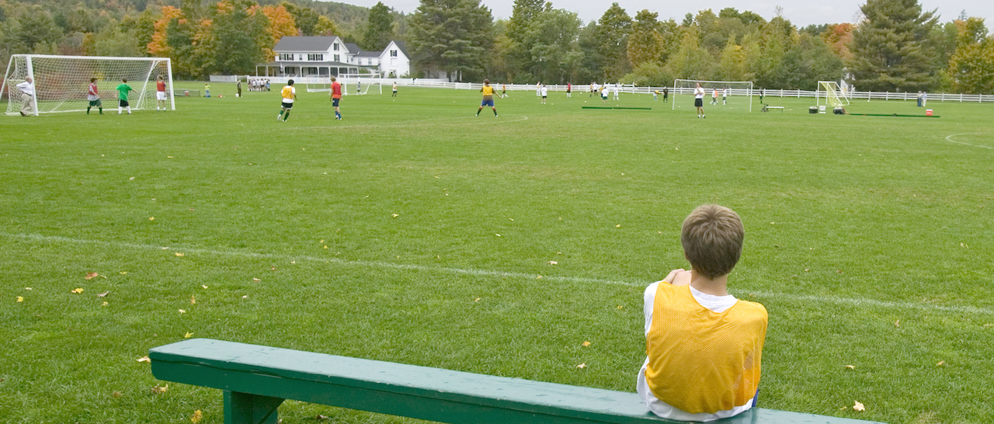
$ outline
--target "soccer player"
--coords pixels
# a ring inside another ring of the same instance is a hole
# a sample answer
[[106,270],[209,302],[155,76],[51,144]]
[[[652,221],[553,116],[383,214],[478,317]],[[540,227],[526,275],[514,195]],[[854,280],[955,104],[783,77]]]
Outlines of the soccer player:
[[209,98],[211,97],[210,92],[210,86],[209,84],[205,84],[205,97]]
[[361,89],[361,79],[357,78],[356,85],[356,93],[357,95],[361,95],[362,94]]
[[705,95],[705,91],[699,82],[698,82],[694,91],[695,101],[695,106],[697,109],[699,118],[703,118],[705,117],[703,109],[703,99]]
[[97,106],[100,114],[102,114],[102,103],[98,92],[98,88],[96,82],[97,78],[91,78],[87,94],[87,98],[89,102],[89,106],[87,108],[87,114],[89,114],[92,107]]
[[336,81],[336,77],[331,77],[331,98],[335,111],[335,115],[337,120],[342,120],[339,107],[339,103],[342,96],[342,85]]
[[761,104],[763,104],[763,100],[765,93],[765,89],[760,87],[759,94]]
[[541,104],[546,104],[547,94],[547,90],[548,92],[547,86],[543,84],[540,91],[541,93]]
[[664,103],[668,102],[668,89],[667,87],[663,87],[662,94],[663,92],[663,99]]
[[161,105],[162,111],[167,110],[166,104],[167,98],[166,89],[166,85],[161,75],[158,75],[156,83],[156,110],[159,111]]
[[498,115],[493,99],[494,90],[489,84],[489,80],[485,78],[484,82],[484,86],[481,88],[482,98],[481,106],[479,108],[476,114],[477,118],[480,113],[485,106],[489,106],[493,109],[494,115],[496,118]]
[[595,85],[593,82],[589,84],[591,85],[590,86],[588,94],[588,98],[591,97],[595,90]]
[[619,83],[618,85],[617,83],[613,85],[613,88],[614,100],[620,100],[619,95]]
[[722,104],[724,105],[728,104],[726,102],[726,99],[728,95],[728,88],[724,88],[723,92],[722,93]]
[[501,98],[505,98],[507,97],[506,90],[506,84],[502,84],[502,87]]
[[285,87],[281,91],[282,102],[281,105],[281,111],[277,118],[278,123],[281,119],[284,123],[288,118],[296,97],[295,95],[294,80],[290,79]]
[[236,97],[238,97],[240,98],[242,94],[242,85],[240,80],[238,80],[236,86]]
[[654,90],[653,93],[654,101],[658,101],[659,90]]
[[126,108],[128,114],[132,114],[128,99],[128,94],[130,91],[134,91],[127,83],[127,79],[123,78],[121,83],[116,88],[119,94],[119,106],[118,115],[122,114],[122,109]]
[[711,105],[716,105],[717,103],[718,92],[717,88],[713,88],[712,95]]
[[571,87],[571,82],[569,82],[568,81],[566,90],[567,98],[571,98],[571,91],[572,85]]
[[744,229],[740,218],[733,210],[717,205],[704,205],[695,209],[683,222],[680,239],[685,257],[691,264],[692,270],[675,269],[662,281],[650,284],[643,293],[645,349],[647,357],[637,376],[637,391],[649,411],[663,418],[682,421],[709,422],[743,413],[753,407],[761,377],[762,354],[768,325],[768,311],[760,304],[736,298],[728,293],[729,275],[741,257]]
[[398,87],[396,82],[394,82],[392,88],[392,97],[397,97],[397,95]]
[[609,90],[607,86],[607,82],[605,84],[601,86],[600,93],[601,93],[602,103],[606,103],[608,96]]

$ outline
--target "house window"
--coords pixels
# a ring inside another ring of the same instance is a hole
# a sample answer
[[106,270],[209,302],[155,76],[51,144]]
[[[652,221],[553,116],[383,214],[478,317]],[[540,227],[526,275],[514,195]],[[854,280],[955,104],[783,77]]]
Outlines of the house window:
[[397,50],[390,50],[390,57],[398,57]]
[[340,55],[336,54],[335,56],[334,54],[334,61],[336,62],[340,62]]
[[293,54],[280,54],[278,58],[282,61],[293,61]]
[[338,43],[334,43],[333,46],[333,50],[335,51],[339,51],[339,45]]
[[323,54],[308,54],[308,61],[323,61]]

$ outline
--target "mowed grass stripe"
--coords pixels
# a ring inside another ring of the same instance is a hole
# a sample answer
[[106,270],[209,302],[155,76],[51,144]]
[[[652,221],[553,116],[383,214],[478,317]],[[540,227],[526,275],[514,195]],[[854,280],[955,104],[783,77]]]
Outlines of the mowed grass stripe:
[[[443,267],[375,261],[346,260],[338,258],[325,258],[312,256],[249,252],[173,245],[169,246],[79,239],[57,236],[47,236],[35,234],[0,234],[3,237],[35,242],[81,244],[96,245],[118,248],[148,250],[181,250],[185,253],[207,254],[207,255],[317,262],[344,267],[353,267],[443,273],[481,277],[501,277],[558,282],[619,285],[640,287],[652,283],[649,281],[625,281],[618,279],[605,279],[535,274],[468,268]],[[741,297],[748,295],[782,301],[855,306],[890,309],[909,309],[930,312],[944,312],[975,315],[994,315],[994,309],[966,306],[948,306],[914,302],[900,302],[827,296],[797,295],[786,293],[752,290],[740,288],[730,288],[731,292]]]

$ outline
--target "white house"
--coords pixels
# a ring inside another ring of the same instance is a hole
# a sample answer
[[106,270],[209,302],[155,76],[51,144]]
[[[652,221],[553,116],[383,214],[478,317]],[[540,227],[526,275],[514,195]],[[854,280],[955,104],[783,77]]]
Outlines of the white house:
[[395,76],[410,75],[410,61],[401,42],[391,41],[384,51],[363,51],[354,43],[345,43],[339,36],[284,36],[273,48],[275,55],[275,62],[257,66],[257,76],[279,76],[312,77],[376,75],[389,76],[392,71]]

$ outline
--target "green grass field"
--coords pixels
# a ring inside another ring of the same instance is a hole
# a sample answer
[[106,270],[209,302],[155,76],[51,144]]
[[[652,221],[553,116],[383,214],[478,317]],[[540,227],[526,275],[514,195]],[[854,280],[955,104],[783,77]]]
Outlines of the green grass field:
[[[729,280],[733,295],[763,303],[770,313],[760,400],[761,407],[900,423],[988,423],[994,415],[994,261],[994,120],[994,105],[930,102],[938,119],[808,115],[813,99],[766,99],[785,112],[745,113],[741,105],[708,107],[706,120],[643,95],[622,95],[620,106],[653,107],[650,111],[582,110],[602,103],[583,94],[550,93],[550,105],[540,106],[532,91],[497,100],[499,119],[486,110],[475,118],[479,92],[402,88],[399,95],[347,96],[342,103],[343,121],[336,121],[326,93],[303,92],[288,122],[277,122],[279,93],[250,93],[235,99],[233,85],[212,84],[216,98],[177,98],[177,112],[119,115],[109,106],[104,115],[60,114],[31,118],[0,116],[0,340],[0,421],[14,423],[185,423],[199,409],[207,422],[223,422],[220,391],[175,384],[158,395],[147,363],[137,362],[150,348],[195,336],[632,392],[644,354],[642,290],[674,268],[687,267],[678,240],[682,219],[698,204],[714,202],[736,209],[747,227],[743,258]],[[281,409],[285,423],[310,423],[319,413],[341,423],[402,422],[406,420],[289,401]],[[846,109],[856,113],[925,114],[911,102],[856,102]],[[866,405],[864,413],[851,410],[854,400]]]

